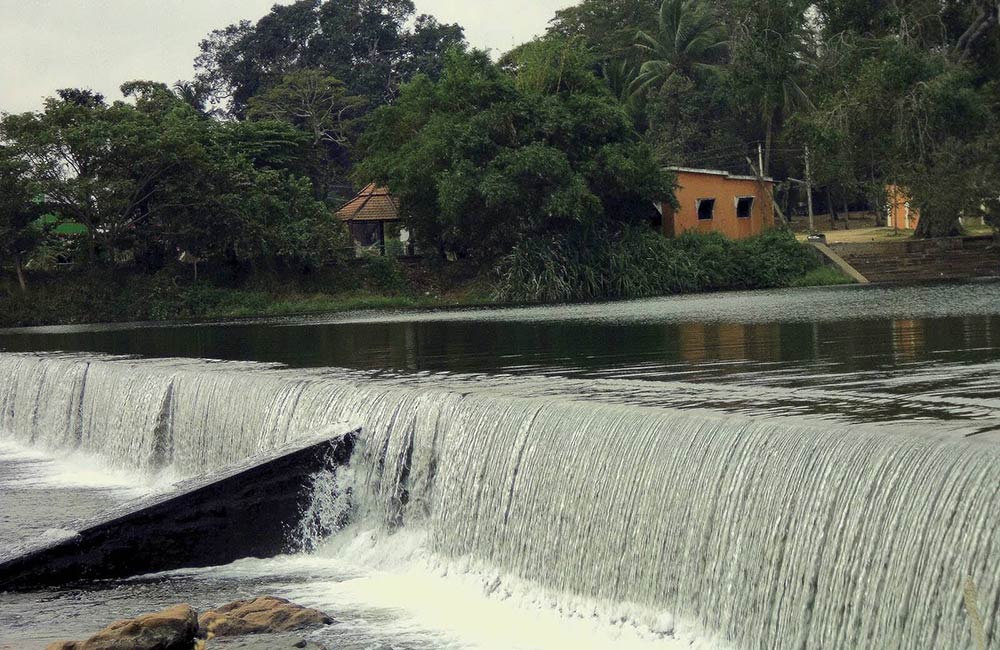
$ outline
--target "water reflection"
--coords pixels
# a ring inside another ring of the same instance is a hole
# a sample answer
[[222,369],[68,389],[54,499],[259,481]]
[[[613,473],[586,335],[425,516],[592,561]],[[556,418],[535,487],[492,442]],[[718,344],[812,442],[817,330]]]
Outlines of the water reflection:
[[922,319],[860,320],[779,323],[693,322],[615,325],[583,322],[390,322],[386,323],[304,324],[294,327],[259,324],[211,325],[42,334],[23,332],[0,335],[0,347],[9,351],[55,350],[163,357],[186,357],[278,362],[297,367],[335,367],[416,371],[485,372],[544,372],[583,376],[617,370],[633,373],[640,366],[645,377],[664,379],[679,373],[690,379],[738,375],[766,370],[779,373],[792,369],[844,373],[885,370],[916,363],[979,363],[1000,358],[993,332],[1000,326],[998,315]]

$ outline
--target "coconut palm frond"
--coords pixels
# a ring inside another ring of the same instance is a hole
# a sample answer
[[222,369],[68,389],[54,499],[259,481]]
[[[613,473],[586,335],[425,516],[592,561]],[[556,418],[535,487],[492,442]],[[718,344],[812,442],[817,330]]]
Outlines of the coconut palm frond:
[[721,59],[729,49],[722,24],[712,12],[709,5],[693,0],[663,0],[660,8],[658,30],[653,34],[641,31],[636,35],[635,48],[641,52],[643,61],[633,86],[633,94],[658,90],[676,75],[693,76],[716,69],[715,63]]

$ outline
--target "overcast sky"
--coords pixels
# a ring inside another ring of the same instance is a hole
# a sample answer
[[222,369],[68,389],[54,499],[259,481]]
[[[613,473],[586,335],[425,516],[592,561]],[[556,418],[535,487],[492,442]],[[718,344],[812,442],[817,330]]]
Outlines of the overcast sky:
[[[244,19],[256,20],[268,11],[275,0],[0,0],[0,111],[15,112],[40,109],[42,98],[63,87],[83,87],[97,90],[112,99],[120,97],[117,89],[124,80],[146,79],[171,83],[194,76],[192,64],[200,42],[210,31]],[[465,27],[468,40],[477,47],[504,51],[541,33],[557,9],[574,4],[574,0],[415,0],[418,12],[432,14],[443,22],[457,22]]]

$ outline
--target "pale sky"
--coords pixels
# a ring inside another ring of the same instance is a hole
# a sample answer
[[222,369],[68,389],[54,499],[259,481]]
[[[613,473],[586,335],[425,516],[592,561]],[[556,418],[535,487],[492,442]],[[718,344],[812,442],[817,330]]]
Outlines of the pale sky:
[[[268,12],[275,0],[0,0],[0,112],[17,112],[40,109],[43,98],[64,87],[92,88],[112,99],[119,98],[118,87],[124,82],[141,78],[169,83],[193,77],[193,61],[198,52],[198,43],[211,31],[245,19],[256,20]],[[467,39],[473,46],[502,52],[543,32],[557,9],[574,4],[576,0],[415,0],[418,13],[428,13],[447,23],[457,22],[465,27]]]

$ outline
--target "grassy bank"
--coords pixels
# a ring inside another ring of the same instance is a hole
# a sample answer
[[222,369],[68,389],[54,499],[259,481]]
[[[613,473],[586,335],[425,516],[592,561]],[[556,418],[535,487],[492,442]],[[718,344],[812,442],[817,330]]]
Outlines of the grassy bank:
[[828,286],[851,284],[855,284],[855,280],[846,275],[834,266],[821,266],[793,280],[790,286],[797,287]]
[[454,269],[443,272],[431,271],[419,266],[405,267],[394,260],[372,259],[306,274],[293,272],[255,272],[244,277],[221,270],[202,272],[199,281],[194,280],[192,270],[186,267],[169,267],[151,275],[123,269],[111,270],[101,269],[40,273],[31,275],[27,293],[22,293],[12,280],[0,286],[0,327],[107,322],[194,320],[297,315],[371,309],[426,308],[450,305],[473,305],[488,303],[491,295],[479,283]]
[[29,291],[22,294],[9,274],[0,290],[0,327],[103,322],[203,320],[327,313],[371,309],[429,308],[636,298],[694,292],[850,283],[849,278],[820,263],[788,234],[772,234],[738,243],[713,236],[693,236],[671,241],[641,237],[592,252],[588,258],[568,255],[566,247],[517,252],[492,270],[475,269],[463,264],[444,264],[431,261],[408,264],[385,258],[361,260],[311,273],[261,271],[239,274],[227,269],[204,268],[196,282],[190,267],[169,267],[151,275],[120,269],[77,270],[31,274]]

